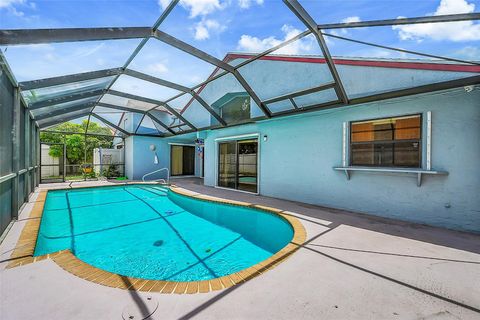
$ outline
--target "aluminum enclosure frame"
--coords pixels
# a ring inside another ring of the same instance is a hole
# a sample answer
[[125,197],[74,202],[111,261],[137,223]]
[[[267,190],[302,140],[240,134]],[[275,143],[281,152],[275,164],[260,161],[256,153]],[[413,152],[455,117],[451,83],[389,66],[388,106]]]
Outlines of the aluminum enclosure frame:
[[[61,95],[51,99],[31,103],[27,108],[35,110],[62,103],[98,96],[97,101],[92,104],[88,115],[97,118],[127,135],[136,134],[142,123],[141,120],[133,132],[128,132],[94,113],[95,107],[106,107],[122,111],[142,114],[142,121],[146,115],[169,132],[164,135],[159,132],[159,136],[182,134],[199,130],[182,115],[183,111],[179,111],[170,106],[169,102],[187,93],[218,121],[220,125],[213,125],[201,130],[212,129],[254,122],[256,119],[228,123],[198,94],[198,90],[207,84],[228,74],[232,74],[265,115],[257,119],[268,119],[327,107],[338,107],[372,101],[377,101],[419,93],[432,92],[463,85],[475,85],[480,83],[478,77],[472,77],[400,90],[395,90],[381,94],[350,99],[345,90],[324,37],[331,37],[375,47],[455,62],[480,66],[478,62],[468,61],[380,45],[339,36],[323,32],[332,29],[357,28],[443,22],[480,20],[480,13],[476,13],[366,21],[347,23],[318,24],[297,0],[283,0],[283,2],[308,29],[274,47],[252,57],[235,66],[231,65],[158,29],[161,24],[178,4],[179,0],[173,0],[167,7],[152,27],[100,28],[38,29],[0,30],[0,45],[11,45],[68,42],[138,38],[142,40],[122,67],[22,82],[18,83],[19,89],[25,91],[114,76],[105,88],[80,93]],[[240,73],[239,68],[259,59],[293,42],[309,35],[314,35],[322,52],[334,81],[312,88],[301,90],[262,101]],[[185,52],[220,69],[220,72],[199,84],[190,88],[127,68],[149,39],[156,39]],[[110,89],[122,74],[161,86],[174,89],[182,93],[164,101],[161,101]],[[339,100],[306,107],[298,107],[292,98],[333,88]],[[100,102],[105,94],[109,94],[154,104],[156,107],[146,111]],[[173,130],[179,124],[168,126],[150,112],[161,106],[191,129],[177,132]],[[70,106],[37,116],[37,120],[45,120],[49,117],[78,112],[81,106]],[[289,99],[294,108],[290,110],[272,113],[267,104]],[[51,124],[47,121],[41,121],[43,126]]]

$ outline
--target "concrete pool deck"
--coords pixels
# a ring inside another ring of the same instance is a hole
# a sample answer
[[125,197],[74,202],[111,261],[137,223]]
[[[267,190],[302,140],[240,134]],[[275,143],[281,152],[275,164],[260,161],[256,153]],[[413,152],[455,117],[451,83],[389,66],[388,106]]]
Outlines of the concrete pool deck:
[[[307,230],[307,242],[293,255],[274,269],[249,281],[220,291],[190,295],[168,295],[110,288],[83,280],[65,271],[50,259],[6,270],[9,259],[41,188],[65,188],[69,184],[42,185],[32,196],[0,246],[0,319],[28,319],[37,318],[60,319],[121,319],[125,309],[137,308],[145,314],[149,314],[151,300],[159,304],[150,319],[416,319],[480,319],[480,235],[452,231],[293,202],[203,186],[200,179],[174,179],[175,184],[192,191],[213,196],[279,208],[297,217]],[[78,182],[76,185],[104,185],[110,182]]]

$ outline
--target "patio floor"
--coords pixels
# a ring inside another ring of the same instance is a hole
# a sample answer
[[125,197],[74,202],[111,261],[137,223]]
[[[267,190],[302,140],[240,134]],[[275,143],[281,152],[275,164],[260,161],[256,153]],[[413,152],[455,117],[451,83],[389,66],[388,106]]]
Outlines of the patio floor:
[[[291,257],[275,268],[247,282],[224,290],[204,294],[184,295],[149,293],[115,289],[88,282],[66,272],[50,259],[6,270],[6,264],[38,194],[38,188],[0,246],[0,320],[37,318],[56,319],[121,319],[126,308],[144,308],[148,295],[158,307],[150,319],[407,319],[480,319],[480,235],[452,231],[277,199],[203,186],[201,179],[174,179],[175,184],[187,189],[209,195],[271,206],[288,211],[298,217],[307,230],[307,243]],[[110,182],[80,182],[73,185],[98,185]],[[46,185],[40,187],[66,187],[67,183]]]

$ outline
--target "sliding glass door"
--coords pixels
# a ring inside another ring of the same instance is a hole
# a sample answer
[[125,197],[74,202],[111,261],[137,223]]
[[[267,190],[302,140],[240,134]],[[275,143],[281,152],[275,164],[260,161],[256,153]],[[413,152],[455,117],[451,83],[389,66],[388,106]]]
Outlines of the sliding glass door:
[[195,173],[195,146],[172,145],[171,148],[171,176],[194,175]]
[[218,186],[236,189],[236,170],[237,164],[236,145],[236,141],[230,141],[228,142],[223,142],[219,144],[219,157],[218,180]]
[[218,186],[252,192],[256,193],[258,189],[258,174],[257,170],[258,154],[258,139],[250,139],[248,140],[228,141],[219,143],[218,179]]

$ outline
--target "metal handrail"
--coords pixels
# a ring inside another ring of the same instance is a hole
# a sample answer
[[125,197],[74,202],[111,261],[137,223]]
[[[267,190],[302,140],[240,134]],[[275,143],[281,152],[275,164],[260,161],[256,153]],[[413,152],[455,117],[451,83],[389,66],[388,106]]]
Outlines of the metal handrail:
[[145,182],[145,177],[146,177],[164,170],[168,171],[167,172],[167,180],[163,179],[159,179],[153,180],[151,181],[155,181],[157,182],[162,181],[166,184],[170,183],[169,182],[170,176],[169,171],[170,170],[166,167],[159,169],[148,173],[142,176],[142,181]]

